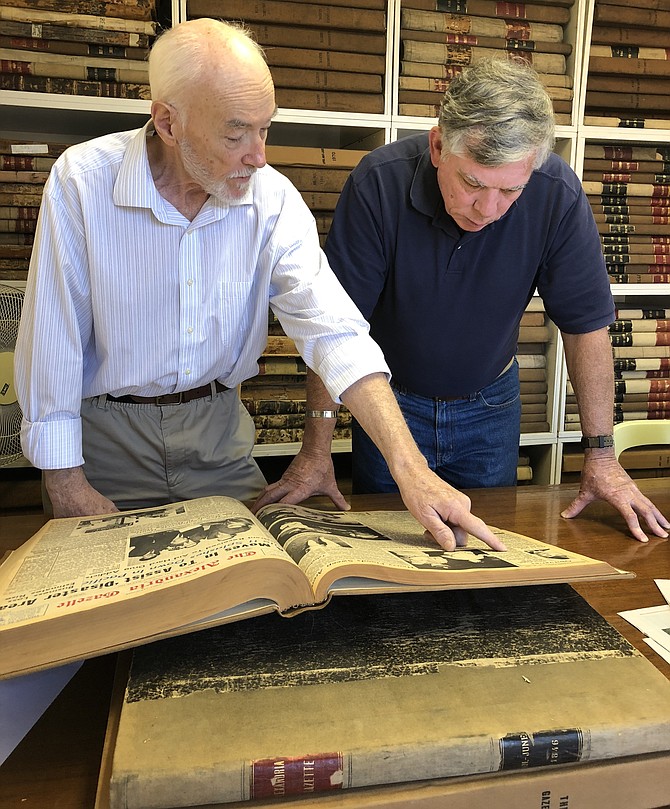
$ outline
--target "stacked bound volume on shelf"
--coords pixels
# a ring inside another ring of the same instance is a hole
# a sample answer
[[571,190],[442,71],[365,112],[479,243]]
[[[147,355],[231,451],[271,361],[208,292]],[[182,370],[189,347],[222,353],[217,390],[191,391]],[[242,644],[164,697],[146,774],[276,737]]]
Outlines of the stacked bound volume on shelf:
[[[293,341],[287,337],[275,316],[269,312],[268,343],[264,354],[259,361],[259,374],[241,385],[241,399],[254,421],[256,432],[256,444],[284,444],[302,441],[306,406],[306,367]],[[339,410],[333,437],[337,439],[351,439],[351,413],[342,406]]]
[[271,0],[249,3],[244,0],[187,0],[187,18],[210,17],[243,22],[263,48],[275,83],[276,98],[278,107],[381,115],[384,111],[384,80],[386,69],[386,0],[330,0],[326,2],[297,0],[285,1]]
[[[646,305],[642,308],[633,308],[627,303],[625,308],[618,308],[616,320],[609,328],[614,360],[615,386],[614,423],[635,419],[670,419],[670,310]],[[573,385],[569,382],[567,388],[565,426],[567,430],[580,430],[580,425]]]
[[611,283],[667,283],[670,279],[670,146],[620,143],[587,143],[585,147],[583,185],[596,219]]
[[305,202],[315,217],[320,239],[323,246],[331,223],[333,214],[341,191],[352,169],[368,151],[351,149],[332,149],[315,147],[274,146],[269,144],[266,148],[267,162],[289,179],[301,194]]
[[667,47],[670,36],[670,6],[663,0],[596,0],[591,37],[584,123],[588,125],[641,128],[655,128],[670,129],[670,64]]
[[[254,420],[257,444],[283,444],[299,442],[303,437],[306,399],[306,367],[293,342],[287,337],[275,316],[269,312],[268,342],[265,352],[259,360],[259,373],[241,385],[241,399]],[[265,150],[268,163],[289,178],[299,191],[315,218],[321,244],[325,242],[339,194],[350,172],[367,152],[363,150],[273,145],[268,145]],[[334,439],[351,439],[351,414],[341,406],[334,434]]]
[[548,392],[547,367],[547,349],[552,331],[546,320],[546,315],[539,299],[533,299],[521,320],[517,350],[517,358],[519,366],[521,404],[522,404],[521,433],[544,432],[549,430],[549,420],[547,412]]
[[149,99],[147,54],[157,30],[157,0],[12,0],[12,4],[0,5],[0,89],[8,90],[115,98]]
[[[446,4],[438,0],[402,0],[400,39],[401,57],[398,94],[398,111],[401,116],[437,117],[441,98],[449,83],[466,66],[490,57],[523,58],[537,70],[551,97],[558,124],[570,125],[573,99],[572,78],[567,72],[567,59],[573,47],[564,40],[564,26],[569,22],[573,0],[546,3],[540,0],[534,4],[495,3],[490,0],[470,0],[462,4]],[[446,13],[445,8],[453,9],[454,13]]]
[[47,142],[39,143],[0,139],[0,280],[26,280],[43,187],[53,163],[67,146],[61,143]]

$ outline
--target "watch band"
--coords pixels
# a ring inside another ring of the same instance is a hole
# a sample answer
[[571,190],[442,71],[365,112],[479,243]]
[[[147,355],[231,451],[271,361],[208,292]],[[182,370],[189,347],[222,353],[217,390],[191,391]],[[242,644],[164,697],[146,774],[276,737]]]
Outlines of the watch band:
[[582,448],[608,448],[614,446],[613,435],[586,436],[582,436],[581,443]]
[[338,413],[337,410],[307,410],[305,415],[309,418],[337,418]]

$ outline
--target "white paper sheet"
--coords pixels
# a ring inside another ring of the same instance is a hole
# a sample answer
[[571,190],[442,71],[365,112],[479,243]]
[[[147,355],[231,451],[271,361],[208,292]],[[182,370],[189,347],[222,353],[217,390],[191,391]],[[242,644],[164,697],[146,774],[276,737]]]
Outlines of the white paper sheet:
[[670,604],[662,604],[664,605],[624,611],[617,613],[622,617],[654,641],[670,651]]

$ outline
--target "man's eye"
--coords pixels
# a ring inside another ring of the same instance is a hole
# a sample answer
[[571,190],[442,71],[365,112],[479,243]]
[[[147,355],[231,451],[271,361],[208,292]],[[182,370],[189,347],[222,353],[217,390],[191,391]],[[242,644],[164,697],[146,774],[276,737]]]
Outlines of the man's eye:
[[228,136],[225,139],[228,143],[233,144],[239,144],[242,139],[241,135],[240,137],[232,137]]

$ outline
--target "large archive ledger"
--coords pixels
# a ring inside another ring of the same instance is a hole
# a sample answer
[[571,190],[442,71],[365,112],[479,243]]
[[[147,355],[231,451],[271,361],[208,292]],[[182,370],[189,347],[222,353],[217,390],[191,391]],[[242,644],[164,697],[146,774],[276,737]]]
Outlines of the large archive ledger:
[[223,497],[198,499],[156,508],[84,518],[52,519],[0,567],[0,677],[16,675],[171,636],[277,611],[286,616],[327,604],[332,595],[470,588],[618,578],[631,575],[603,563],[520,535],[498,531],[509,550],[497,553],[472,538],[468,547],[447,554],[423,534],[423,529],[408,512],[367,512],[354,515],[280,505],[266,507],[255,517],[239,501]]
[[[670,752],[670,682],[567,584],[335,598],[326,610],[302,613],[285,622],[276,613],[150,644],[133,651],[131,668],[112,714],[120,716],[108,747],[111,763],[100,789],[100,805],[118,809],[166,809],[218,806],[250,800],[269,805],[273,799],[294,796],[292,807],[307,795],[331,797],[351,795],[349,806],[453,807],[494,806],[592,809],[604,800],[609,807],[659,806],[656,778],[667,783]],[[638,790],[632,797],[622,774],[634,779]],[[403,784],[397,794],[373,785]],[[422,782],[423,792],[412,790],[411,783]],[[621,793],[610,794],[611,782]]]

